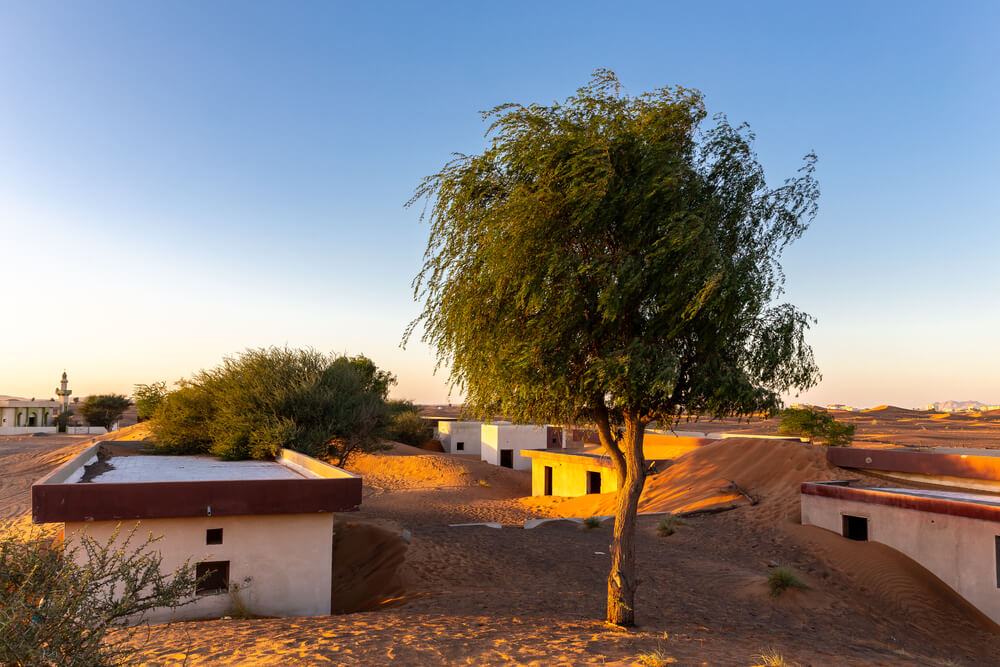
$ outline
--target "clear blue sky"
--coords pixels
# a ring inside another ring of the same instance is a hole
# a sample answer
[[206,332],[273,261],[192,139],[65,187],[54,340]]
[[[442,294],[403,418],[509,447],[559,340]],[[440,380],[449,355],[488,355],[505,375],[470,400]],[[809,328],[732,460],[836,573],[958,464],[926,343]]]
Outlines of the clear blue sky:
[[492,3],[0,2],[0,393],[48,397],[65,367],[76,393],[130,392],[134,383],[177,379],[249,346],[288,345],[367,355],[399,376],[396,394],[422,401],[446,401],[444,380],[423,346],[398,347],[405,325],[418,311],[409,284],[419,267],[428,229],[403,205],[422,176],[436,171],[453,151],[474,152],[485,146],[479,111],[504,102],[550,102],[570,95],[598,66],[614,69],[632,94],[670,83],[702,89],[710,108],[753,126],[760,158],[774,183],[791,174],[809,149],[819,153],[820,213],[807,235],[786,253],[787,298],[819,319],[809,336],[826,379],[798,400],[911,406],[948,398],[1000,401],[1000,309],[995,305],[1000,278],[1000,132],[1000,4],[992,2],[679,3],[517,2]]

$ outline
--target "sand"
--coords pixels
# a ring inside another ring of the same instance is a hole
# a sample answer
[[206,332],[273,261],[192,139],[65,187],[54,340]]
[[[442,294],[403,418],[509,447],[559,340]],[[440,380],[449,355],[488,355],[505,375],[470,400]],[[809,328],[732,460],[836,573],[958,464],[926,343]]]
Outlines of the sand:
[[[528,531],[518,527],[525,518],[564,515],[571,502],[589,502],[598,510],[611,496],[546,504],[523,499],[530,491],[529,475],[458,457],[399,446],[384,454],[361,457],[348,466],[366,478],[362,511],[337,516],[341,573],[365,570],[364,581],[381,585],[360,590],[352,607],[372,610],[315,618],[223,620],[155,626],[141,641],[141,661],[149,665],[246,665],[635,664],[638,655],[656,650],[679,665],[760,665],[758,654],[773,648],[794,665],[1000,665],[999,630],[924,569],[884,545],[850,542],[820,529],[798,525],[798,485],[800,481],[833,478],[844,473],[826,465],[822,448],[793,442],[732,439],[699,448],[650,480],[643,505],[668,511],[729,503],[737,509],[693,518],[668,539],[656,536],[657,517],[640,517],[636,550],[643,578],[637,598],[638,629],[626,632],[602,624],[611,526],[588,530],[568,522],[553,522]],[[35,442],[28,450],[0,441],[5,515],[27,510],[27,486],[80,444]],[[774,599],[764,585],[771,561],[795,568],[812,588]],[[731,480],[761,496],[757,506],[723,489]],[[504,528],[451,527],[447,524],[498,520]],[[337,578],[347,593],[348,577]]]

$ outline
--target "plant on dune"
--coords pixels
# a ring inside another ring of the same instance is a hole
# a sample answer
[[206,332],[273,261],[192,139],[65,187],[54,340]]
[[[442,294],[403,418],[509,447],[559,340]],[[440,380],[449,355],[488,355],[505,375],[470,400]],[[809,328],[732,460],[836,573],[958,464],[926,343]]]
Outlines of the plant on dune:
[[780,566],[772,569],[768,576],[767,583],[770,589],[772,596],[777,597],[790,588],[794,588],[807,591],[810,587],[803,582],[795,571],[788,567]]
[[647,667],[663,667],[677,663],[676,659],[667,655],[663,650],[657,648],[657,650],[637,655],[635,659],[638,664]]
[[601,519],[596,516],[591,516],[584,519],[582,525],[587,529],[595,529],[600,527],[601,523]]
[[773,648],[767,648],[759,654],[755,656],[755,659],[761,662],[753,667],[790,667],[790,663],[788,663],[782,654]]
[[847,446],[851,444],[857,425],[843,423],[836,420],[829,412],[811,407],[806,408],[792,408],[782,411],[779,415],[780,419],[779,432],[783,434],[796,435],[807,438],[811,441],[817,438],[824,444],[831,446]]
[[[158,539],[151,536],[141,543],[135,543],[135,529],[119,540],[117,530],[107,542],[99,542],[85,535],[73,536],[69,543],[57,543],[36,529],[23,533],[10,524],[0,526],[0,665],[61,665],[88,666],[126,663],[136,650],[131,642],[143,620],[144,613],[158,607],[175,607],[190,602],[195,583],[194,568],[186,564],[169,575],[160,572],[161,557],[155,545]],[[108,639],[109,629],[131,626]]]
[[607,621],[624,627],[635,624],[634,596],[639,582],[635,556],[636,510],[648,471],[643,450],[644,429],[652,423],[671,425],[688,415],[746,416],[778,409],[781,395],[814,385],[820,377],[804,333],[812,319],[781,299],[782,289],[781,252],[802,234],[817,209],[818,187],[813,177],[815,155],[807,155],[798,176],[775,188],[769,187],[752,147],[753,135],[746,126],[733,127],[720,115],[709,129],[700,91],[668,86],[632,98],[611,71],[597,70],[589,82],[563,103],[498,106],[484,114],[492,142],[482,154],[459,155],[421,183],[410,202],[426,201],[424,216],[431,228],[423,267],[414,282],[414,296],[425,304],[404,335],[404,344],[419,327],[466,402],[466,413],[486,419],[501,413],[520,423],[594,424],[617,477],[616,515],[607,588]]
[[682,518],[672,514],[670,514],[663,517],[659,522],[657,528],[658,535],[662,537],[670,536],[674,534],[678,526],[686,525],[687,522]]

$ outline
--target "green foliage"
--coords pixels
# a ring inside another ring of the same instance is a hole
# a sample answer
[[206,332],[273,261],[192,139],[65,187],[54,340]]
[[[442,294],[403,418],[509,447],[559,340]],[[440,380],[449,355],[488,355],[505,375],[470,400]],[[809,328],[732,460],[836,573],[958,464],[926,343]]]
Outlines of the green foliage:
[[837,421],[829,412],[810,407],[806,408],[790,408],[780,413],[779,433],[806,437],[812,440],[818,437],[825,445],[836,446],[849,446],[853,440],[856,425],[850,425]]
[[170,452],[208,452],[227,459],[273,458],[281,448],[289,448],[314,456],[332,456],[341,466],[353,452],[376,450],[388,424],[387,393],[395,379],[390,373],[380,370],[368,358],[325,355],[315,351],[272,347],[250,350],[226,359],[214,369],[201,371],[175,391],[168,394],[154,415],[153,432],[157,447]]
[[103,427],[110,430],[111,426],[119,420],[126,409],[131,405],[131,401],[126,396],[117,394],[95,395],[89,396],[77,406],[77,410],[86,420],[89,425]]
[[55,423],[60,433],[66,433],[70,420],[75,411],[67,409],[68,410],[61,411],[55,419]]
[[595,529],[601,527],[601,519],[596,516],[591,516],[584,519],[582,524],[584,528],[589,529]]
[[[419,446],[433,437],[433,429],[429,422],[421,418],[412,403],[408,401],[390,401],[390,412],[396,411],[391,420],[387,436],[392,440],[413,446]],[[409,407],[400,411],[400,404]]]
[[168,393],[166,382],[156,382],[150,385],[142,384],[136,384],[133,397],[139,421],[143,421],[151,418]]
[[636,97],[625,96],[612,72],[601,71],[563,105],[500,105],[484,115],[491,120],[492,145],[481,155],[460,156],[422,183],[411,202],[426,198],[431,231],[423,268],[413,285],[425,308],[410,329],[420,324],[472,410],[482,417],[499,412],[523,421],[571,423],[602,399],[615,415],[634,407],[646,420],[673,420],[683,408],[690,414],[745,415],[778,407],[780,393],[813,385],[819,376],[804,335],[810,318],[787,304],[774,304],[782,292],[781,251],[802,233],[816,209],[815,155],[808,155],[799,177],[770,190],[751,146],[753,136],[745,126],[734,128],[720,115],[707,131],[700,128],[705,112],[700,91],[667,87]]
[[790,588],[795,588],[807,591],[810,587],[803,582],[795,571],[788,567],[780,566],[771,569],[767,581],[772,596],[777,597]]
[[670,536],[674,534],[678,526],[685,525],[687,522],[682,518],[676,515],[668,514],[662,518],[658,524],[657,529],[659,536],[664,537]]
[[[56,543],[36,530],[25,534],[9,524],[0,526],[0,665],[62,665],[85,666],[123,664],[136,651],[130,642],[146,611],[160,607],[176,607],[191,601],[195,583],[194,568],[186,564],[170,575],[161,574],[161,558],[152,536],[134,546],[135,528],[119,542],[117,531],[105,544],[84,535],[67,546]],[[108,630],[127,624],[132,627],[115,635],[115,641],[107,638]]]

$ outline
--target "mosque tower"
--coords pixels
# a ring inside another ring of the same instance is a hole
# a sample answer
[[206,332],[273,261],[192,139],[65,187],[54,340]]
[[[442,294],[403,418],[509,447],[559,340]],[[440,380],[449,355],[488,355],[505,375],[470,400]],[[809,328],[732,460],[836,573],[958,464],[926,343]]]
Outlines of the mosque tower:
[[69,410],[69,397],[72,393],[72,391],[67,389],[68,383],[67,375],[64,369],[59,389],[58,387],[55,391],[55,394],[61,398],[62,402],[62,412],[64,413]]

